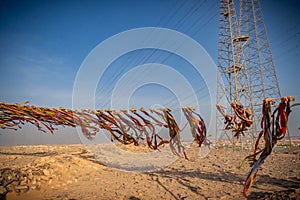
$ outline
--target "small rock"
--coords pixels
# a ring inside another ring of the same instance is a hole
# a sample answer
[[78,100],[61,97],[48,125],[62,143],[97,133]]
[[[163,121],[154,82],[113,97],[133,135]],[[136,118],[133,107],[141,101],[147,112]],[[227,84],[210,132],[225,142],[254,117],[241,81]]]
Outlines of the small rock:
[[31,186],[30,185],[30,189],[34,190],[38,187],[35,185]]
[[41,183],[39,181],[36,186],[36,189],[39,190],[40,190],[41,186]]
[[25,179],[21,181],[20,180],[20,185],[25,185],[29,182]]
[[29,180],[33,180],[34,178],[35,177],[31,174],[33,173],[29,173],[27,177]]
[[31,183],[32,185],[36,185],[37,183],[36,179],[33,179]]
[[44,169],[43,172],[45,176],[49,176],[50,175],[50,171],[46,169]]
[[27,185],[19,185],[14,187],[16,188],[14,189],[19,190],[28,190],[29,189]]
[[63,165],[59,163],[56,163],[56,166],[60,168],[63,168]]
[[40,179],[46,181],[48,181],[50,179],[46,176],[41,176]]
[[219,198],[221,200],[228,199],[228,196],[223,196]]

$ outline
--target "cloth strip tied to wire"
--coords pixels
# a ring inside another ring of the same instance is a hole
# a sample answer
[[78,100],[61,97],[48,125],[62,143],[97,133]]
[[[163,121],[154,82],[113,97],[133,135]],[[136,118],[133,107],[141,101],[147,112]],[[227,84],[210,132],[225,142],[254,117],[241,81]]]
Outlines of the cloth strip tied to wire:
[[[282,97],[280,103],[272,114],[272,106],[274,103],[274,99],[270,98],[266,98],[263,102],[262,110],[261,129],[262,129],[256,141],[254,149],[254,153],[246,157],[243,161],[241,165],[247,160],[252,168],[249,173],[244,184],[243,193],[245,197],[249,188],[251,187],[253,183],[259,168],[264,162],[266,158],[270,155],[277,141],[282,139],[286,135],[289,114],[291,113],[291,104],[290,106],[291,101],[294,101],[294,97],[290,96],[286,97]],[[264,141],[264,148],[259,149],[259,143],[262,137],[263,135]],[[260,158],[256,159],[257,155]]]
[[[82,132],[87,139],[92,140],[101,129],[106,130],[111,136],[111,141],[115,140],[123,144],[133,144],[138,145],[140,141],[146,139],[148,147],[155,150],[159,150],[160,145],[169,144],[172,152],[181,157],[188,159],[184,147],[181,142],[180,135],[180,130],[175,119],[172,115],[170,109],[164,108],[156,110],[152,108],[148,112],[143,108],[138,110],[134,108],[130,109],[131,114],[126,110],[117,111],[108,109],[104,110],[93,110],[85,109],[80,111],[63,108],[53,108],[39,107],[28,105],[29,102],[18,103],[12,104],[0,102],[0,127],[3,129],[9,129],[18,130],[26,123],[30,123],[37,127],[39,131],[46,132],[47,129],[52,135],[58,126],[81,127]],[[193,131],[194,140],[201,146],[202,143],[209,144],[206,135],[206,129],[203,118],[191,107],[184,107],[182,109]],[[155,126],[159,126],[168,129],[169,133],[169,139],[156,132]],[[157,115],[160,119],[158,119],[153,115]]]

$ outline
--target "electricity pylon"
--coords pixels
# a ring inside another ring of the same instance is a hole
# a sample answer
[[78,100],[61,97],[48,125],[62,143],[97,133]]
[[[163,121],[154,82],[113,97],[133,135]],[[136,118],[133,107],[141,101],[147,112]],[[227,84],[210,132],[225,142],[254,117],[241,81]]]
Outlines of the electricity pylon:
[[262,115],[261,110],[261,106],[263,98],[271,97],[276,99],[280,98],[280,91],[273,60],[269,42],[260,4],[259,0],[240,0],[239,7],[239,21],[241,33],[249,36],[249,41],[245,44],[244,53],[246,64],[249,69],[249,74],[251,82],[252,104],[254,114],[255,113],[254,117],[256,122],[260,119]]
[[[259,121],[261,118],[261,105],[264,98],[268,97],[279,98],[280,94],[279,87],[266,30],[263,19],[261,8],[258,0],[240,0],[239,5],[239,12],[237,16],[234,0],[220,0],[219,32],[218,41],[218,73],[217,96],[217,103],[226,106],[228,114],[233,114],[233,110],[229,107],[231,102],[241,102],[246,108],[251,110],[253,114],[253,126],[248,131],[249,135],[253,141],[259,130]],[[235,141],[224,129],[223,116],[217,112],[216,121],[217,119],[217,135],[226,134],[230,140]]]

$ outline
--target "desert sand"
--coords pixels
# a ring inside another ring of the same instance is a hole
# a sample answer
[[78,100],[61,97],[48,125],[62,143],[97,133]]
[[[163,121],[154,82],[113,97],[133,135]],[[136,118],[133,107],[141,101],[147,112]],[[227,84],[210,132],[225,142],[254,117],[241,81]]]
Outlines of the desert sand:
[[[251,148],[230,145],[222,142],[211,148],[209,153],[204,157],[197,156],[195,147],[188,148],[189,161],[181,158],[175,160],[167,166],[150,171],[125,171],[109,166],[93,156],[84,145],[59,145],[17,146],[0,146],[0,162],[1,182],[0,191],[3,199],[11,200],[16,199],[43,199],[47,200],[66,199],[128,199],[132,200],[143,199],[183,199],[187,200],[196,199],[244,199],[242,192],[244,181],[251,167],[246,164],[240,169],[237,168],[245,156],[251,153]],[[300,199],[300,141],[292,141],[292,147],[288,147],[284,144],[278,144],[275,151],[270,155],[262,166],[251,189],[247,192],[247,199]],[[139,147],[131,146],[126,146],[127,150],[139,151]]]

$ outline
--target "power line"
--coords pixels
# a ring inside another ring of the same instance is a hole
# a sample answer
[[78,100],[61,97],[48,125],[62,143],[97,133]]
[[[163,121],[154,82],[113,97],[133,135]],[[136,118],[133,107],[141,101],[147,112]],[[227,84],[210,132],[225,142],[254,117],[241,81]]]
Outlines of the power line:
[[[122,66],[124,67],[120,69],[122,70],[119,70],[117,74],[111,79],[110,80],[107,84],[108,85],[110,85],[116,81],[119,76],[125,72],[126,68],[125,66],[129,64],[129,59],[133,57],[128,57],[127,62],[125,62]],[[167,19],[171,19],[171,17],[183,7],[186,2],[187,1],[183,1],[179,6],[178,8],[174,7],[176,8],[174,12],[169,16],[172,16]],[[162,18],[160,19],[157,26],[163,21],[164,17],[160,17]],[[139,57],[142,53],[142,51],[140,51],[136,57],[137,58],[139,58]],[[149,34],[148,36],[144,38],[146,39],[143,41],[147,42],[145,41],[149,38]],[[109,101],[110,100],[106,99],[106,103],[103,105],[106,105]],[[150,34],[152,34],[155,30],[154,28]],[[105,84],[104,86],[101,86],[105,88]],[[177,4],[179,1],[176,2],[176,3]],[[134,60],[133,58],[132,61],[134,61]],[[135,60],[136,61],[138,59]],[[98,104],[97,106],[99,106]]]
[[[144,58],[144,62],[142,63],[144,63],[150,59],[151,58],[153,58],[153,56],[157,50],[157,48],[155,52],[154,50],[148,57]],[[122,74],[126,68],[123,68],[118,74],[117,76],[114,76],[114,80],[113,78],[111,82],[114,82],[120,74]],[[197,9],[198,10],[198,8],[196,9],[194,8],[192,9],[191,9],[194,13]],[[187,13],[184,17],[186,18],[188,16]],[[183,5],[182,3],[180,6],[180,9]],[[203,1],[201,5],[205,4],[204,3]],[[177,25],[180,24],[178,21]],[[205,24],[208,24],[209,20],[208,22]],[[183,23],[183,20],[179,20],[182,21]],[[174,12],[173,15],[175,14]],[[127,60],[129,60],[128,58]],[[107,101],[109,101],[108,99]]]

